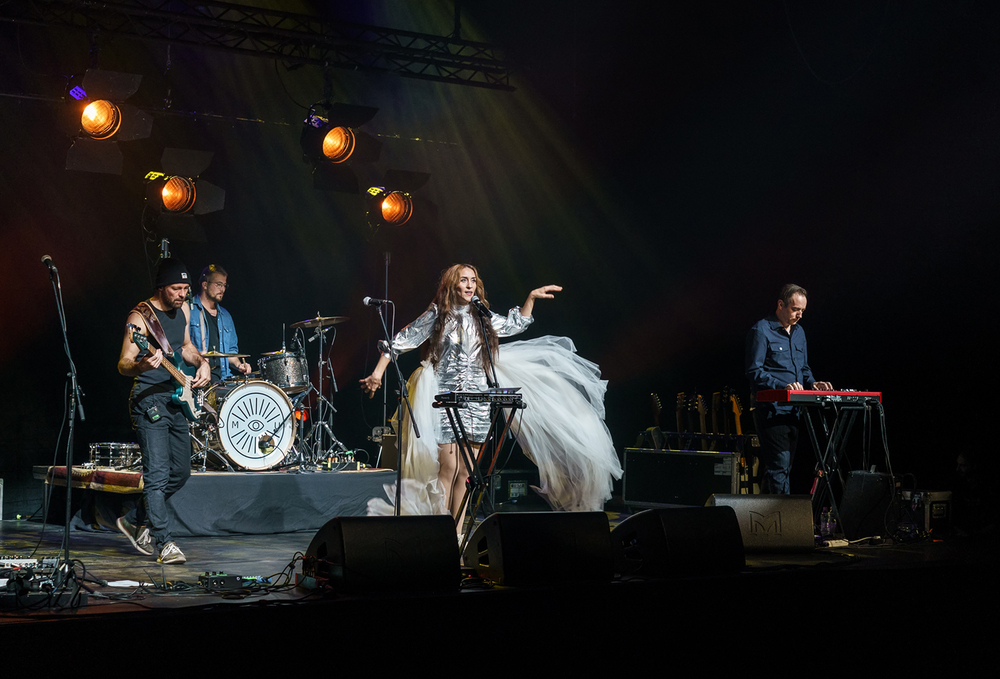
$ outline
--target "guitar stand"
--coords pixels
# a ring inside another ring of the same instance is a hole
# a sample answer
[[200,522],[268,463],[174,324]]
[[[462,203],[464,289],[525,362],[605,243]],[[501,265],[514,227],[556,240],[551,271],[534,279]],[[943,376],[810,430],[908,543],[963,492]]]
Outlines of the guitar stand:
[[[444,408],[457,443],[460,453],[469,475],[459,512],[455,519],[457,528],[462,528],[458,523],[469,505],[473,505],[468,526],[459,547],[459,553],[462,554],[470,539],[475,522],[475,517],[480,508],[485,487],[485,480],[479,465],[484,453],[492,449],[489,467],[486,477],[492,476],[499,453],[510,429],[517,410],[525,407],[524,402],[508,403],[491,403],[492,417],[486,438],[479,448],[478,454],[473,454],[472,445],[468,440],[461,418],[454,411],[460,408],[467,407],[467,403],[444,403],[437,401],[433,404],[433,408]],[[510,411],[506,414],[504,427],[498,438],[495,435],[499,418],[506,408]],[[475,504],[471,502],[475,495]]]

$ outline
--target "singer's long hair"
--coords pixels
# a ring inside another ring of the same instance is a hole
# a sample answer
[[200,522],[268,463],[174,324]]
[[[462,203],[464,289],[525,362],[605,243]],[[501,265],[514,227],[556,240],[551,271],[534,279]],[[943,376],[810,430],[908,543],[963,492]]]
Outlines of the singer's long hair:
[[[476,294],[486,307],[489,308],[484,285],[476,267],[469,264],[456,264],[443,271],[433,303],[437,305],[438,313],[430,340],[424,344],[422,355],[425,360],[430,360],[435,367],[440,360],[443,340],[449,318],[455,315],[455,306],[461,306],[463,301],[460,297],[458,289],[462,270],[471,269],[476,277]],[[488,346],[494,360],[498,353],[498,336],[490,321],[486,319],[486,324],[475,323],[476,330],[480,337],[482,346]],[[489,371],[489,362],[486,352],[482,352],[481,359],[484,369]],[[483,324],[486,328],[486,335],[483,337]]]

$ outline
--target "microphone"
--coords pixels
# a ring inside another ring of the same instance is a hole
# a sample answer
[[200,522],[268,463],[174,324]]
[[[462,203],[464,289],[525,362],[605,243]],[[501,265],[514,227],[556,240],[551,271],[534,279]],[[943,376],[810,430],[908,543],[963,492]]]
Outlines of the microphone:
[[265,433],[258,440],[258,447],[260,451],[266,455],[272,453],[276,446],[276,442],[273,436]]
[[372,307],[377,307],[386,304],[390,302],[389,300],[376,299],[371,297],[365,296],[362,301],[364,305]]
[[41,258],[41,262],[46,265],[51,272],[57,272],[57,268],[54,265],[52,259],[50,255],[46,254]]
[[490,315],[490,311],[477,295],[474,295],[470,301],[471,304],[482,314],[486,315]]

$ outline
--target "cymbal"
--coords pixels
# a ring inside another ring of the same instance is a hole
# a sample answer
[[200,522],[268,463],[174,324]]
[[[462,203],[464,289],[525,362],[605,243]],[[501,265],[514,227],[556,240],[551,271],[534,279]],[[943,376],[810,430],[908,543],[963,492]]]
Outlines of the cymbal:
[[285,349],[275,351],[263,353],[262,356],[276,356],[297,354],[297,352]]
[[324,327],[343,323],[349,320],[349,317],[343,316],[332,316],[330,317],[318,317],[301,321],[291,324],[290,328],[307,328]]
[[247,354],[228,353],[218,352],[213,350],[202,354],[203,358],[230,358],[234,357],[241,358],[249,357],[251,355]]

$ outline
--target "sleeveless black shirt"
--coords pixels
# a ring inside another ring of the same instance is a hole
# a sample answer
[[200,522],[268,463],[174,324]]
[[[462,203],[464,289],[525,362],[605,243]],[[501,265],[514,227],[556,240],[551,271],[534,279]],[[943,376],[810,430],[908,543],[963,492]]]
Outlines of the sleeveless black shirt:
[[[184,339],[187,322],[182,308],[165,311],[161,311],[150,303],[163,329],[164,334],[174,352],[174,363],[180,355]],[[135,378],[135,398],[139,399],[155,393],[172,392],[176,387],[169,372],[162,365],[154,370],[141,373]],[[156,350],[156,340],[149,335],[150,351]],[[164,362],[172,359],[164,355]]]

